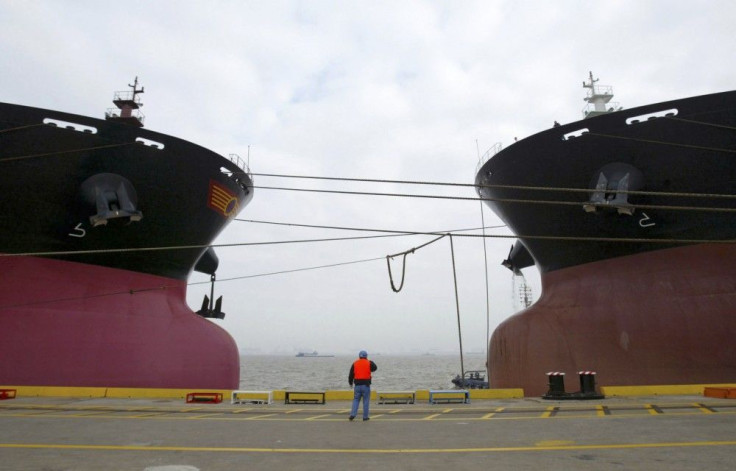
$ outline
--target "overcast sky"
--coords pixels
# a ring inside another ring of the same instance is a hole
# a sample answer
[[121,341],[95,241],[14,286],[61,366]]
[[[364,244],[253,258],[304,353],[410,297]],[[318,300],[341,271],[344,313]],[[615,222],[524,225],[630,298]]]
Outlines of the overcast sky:
[[[734,89],[736,4],[732,1],[625,0],[621,1],[212,1],[0,1],[0,100],[102,118],[115,90],[123,90],[137,75],[146,89],[142,98],[147,128],[189,140],[225,155],[234,153],[247,158],[253,173],[473,184],[478,155],[499,141],[506,145],[552,126],[580,119],[588,70],[614,89],[615,100],[625,107]],[[216,322],[232,334],[243,353],[293,353],[309,348],[325,353],[356,353],[359,349],[385,353],[451,352],[459,350],[450,242],[446,238],[408,255],[403,291],[391,291],[385,257],[429,242],[433,236],[407,236],[362,240],[217,248],[220,264],[216,296],[224,295],[225,320]],[[425,232],[481,227],[481,204],[477,201],[311,193],[256,188],[254,198],[237,219],[300,224]],[[489,303],[487,307],[483,240],[457,237],[453,239],[464,350],[478,352],[486,349],[487,312],[491,329],[513,313],[511,272],[500,266],[514,239],[487,239]],[[478,197],[472,188],[305,180],[255,176],[257,186]],[[214,243],[229,244],[359,236],[367,233],[270,225],[234,220]],[[197,283],[189,287],[188,302],[196,310],[210,285]],[[371,259],[375,261],[267,276],[255,275]],[[534,268],[524,271],[537,299],[542,288]],[[503,224],[487,208],[483,211],[486,227]],[[193,273],[190,283],[206,282],[210,277]],[[401,265],[394,261],[395,280],[400,280]],[[487,234],[511,234],[498,227]]]

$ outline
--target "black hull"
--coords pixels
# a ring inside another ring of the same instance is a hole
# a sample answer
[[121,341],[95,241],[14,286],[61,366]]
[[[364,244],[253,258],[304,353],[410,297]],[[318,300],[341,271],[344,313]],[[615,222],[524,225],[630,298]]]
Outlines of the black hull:
[[253,197],[252,180],[243,166],[190,142],[127,125],[53,111],[0,103],[0,269],[4,281],[0,290],[0,384],[16,386],[38,386],[237,389],[240,371],[237,343],[224,329],[204,317],[217,317],[221,312],[196,314],[186,305],[187,278],[194,269],[213,274],[219,262],[208,245]]
[[[230,160],[197,145],[169,136],[121,124],[71,114],[0,103],[0,186],[3,190],[0,218],[0,250],[7,254],[27,253],[185,280],[210,243],[238,211],[248,203],[253,195],[251,179],[245,171]],[[90,218],[98,211],[89,194],[91,190],[83,188],[88,178],[102,174],[113,174],[130,182],[141,217],[137,222],[126,218],[115,218],[94,228]],[[231,200],[212,204],[212,188]],[[44,124],[44,120],[72,124],[76,129]],[[46,253],[93,251],[71,255]],[[115,251],[128,249],[156,249],[141,251]]]
[[[499,152],[482,166],[476,177],[479,194],[520,238],[542,273],[596,261],[681,245],[680,241],[690,242],[736,238],[736,213],[692,208],[734,208],[734,198],[709,198],[665,195],[621,193],[629,206],[599,204],[594,212],[587,212],[583,206],[589,205],[600,170],[611,163],[640,171],[639,187],[631,191],[736,195],[736,91],[656,104],[608,114],[550,129],[520,141]],[[634,124],[626,124],[629,118],[672,109],[678,110],[676,117],[661,117]],[[586,128],[586,134],[565,140],[562,136]],[[552,191],[548,188],[585,189],[590,191]],[[503,188],[505,186],[525,186],[539,189]],[[666,209],[661,206],[673,206],[691,209]]]
[[[479,193],[520,239],[503,264],[516,272],[535,263],[541,274],[543,293],[536,303],[498,325],[489,344],[488,363],[491,387],[522,387],[527,395],[543,395],[547,389],[547,371],[566,372],[569,392],[575,392],[578,371],[596,371],[599,386],[712,384],[732,382],[736,371],[736,354],[733,339],[736,334],[736,184],[736,91],[650,105],[607,114],[553,128],[513,144],[484,163],[475,178]],[[651,118],[632,123],[633,117]]]

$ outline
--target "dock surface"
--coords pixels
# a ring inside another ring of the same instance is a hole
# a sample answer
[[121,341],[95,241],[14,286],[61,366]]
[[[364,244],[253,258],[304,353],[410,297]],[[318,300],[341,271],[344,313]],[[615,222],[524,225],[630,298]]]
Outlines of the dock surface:
[[4,470],[125,470],[176,471],[254,469],[272,470],[285,469],[316,470],[353,468],[427,470],[468,469],[535,469],[558,470],[583,469],[609,470],[632,469],[662,470],[729,469],[736,454],[736,400],[697,396],[661,396],[575,401],[551,401],[542,399],[474,400],[472,404],[371,404],[371,421],[348,421],[350,402],[333,400],[325,404],[187,404],[184,400],[141,399],[17,398],[0,402],[0,461]]

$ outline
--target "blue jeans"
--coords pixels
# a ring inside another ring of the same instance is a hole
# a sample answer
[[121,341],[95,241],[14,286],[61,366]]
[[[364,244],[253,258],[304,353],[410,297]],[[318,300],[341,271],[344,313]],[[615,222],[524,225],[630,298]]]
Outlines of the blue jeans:
[[351,417],[356,417],[358,409],[361,398],[362,396],[363,406],[363,417],[364,419],[369,417],[370,388],[370,385],[358,385],[356,384],[354,388],[354,400],[353,398],[351,413],[350,412]]

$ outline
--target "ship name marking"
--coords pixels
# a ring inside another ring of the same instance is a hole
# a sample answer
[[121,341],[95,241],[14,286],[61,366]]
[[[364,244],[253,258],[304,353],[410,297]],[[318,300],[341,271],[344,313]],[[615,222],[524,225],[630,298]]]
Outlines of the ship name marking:
[[639,220],[639,224],[641,228],[651,227],[656,225],[646,213],[642,212],[643,217]]
[[77,231],[76,233],[71,231],[68,235],[71,237],[83,238],[86,234],[86,230],[81,227],[84,224],[80,222],[74,227],[73,231]]

